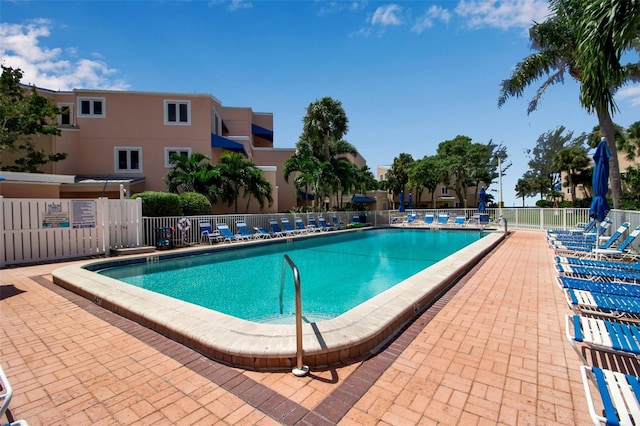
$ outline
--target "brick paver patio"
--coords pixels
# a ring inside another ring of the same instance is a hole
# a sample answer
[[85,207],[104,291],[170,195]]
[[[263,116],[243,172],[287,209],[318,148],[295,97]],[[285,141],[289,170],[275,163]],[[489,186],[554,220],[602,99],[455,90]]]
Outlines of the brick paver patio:
[[554,280],[553,253],[540,232],[516,231],[454,288],[405,329],[401,335],[374,357],[344,366],[336,366],[299,379],[290,373],[268,373],[239,370],[220,364],[52,284],[50,272],[61,265],[43,265],[0,270],[0,362],[16,393],[10,405],[12,415],[33,425],[113,425],[310,424],[469,425],[492,424],[515,425],[557,425],[590,424],[579,370],[580,360],[564,337],[564,315],[570,312]]

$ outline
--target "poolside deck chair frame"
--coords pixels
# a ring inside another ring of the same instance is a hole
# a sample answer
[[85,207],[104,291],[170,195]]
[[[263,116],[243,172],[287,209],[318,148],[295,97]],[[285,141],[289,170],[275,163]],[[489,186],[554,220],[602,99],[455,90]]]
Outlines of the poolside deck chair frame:
[[596,267],[574,265],[560,264],[556,263],[555,266],[560,273],[569,276],[582,277],[601,281],[614,282],[618,281],[628,283],[640,283],[640,271],[629,271],[616,269]]
[[[589,413],[595,424],[619,425],[628,426],[640,424],[640,378],[622,373],[596,367],[584,366],[580,367]],[[594,394],[591,389],[594,385],[603,407],[603,415],[599,414],[600,410],[596,410]]]
[[271,228],[272,233],[276,236],[283,236],[292,235],[292,233],[287,232],[281,228],[277,220],[275,219],[269,219],[269,223]]
[[293,227],[288,219],[283,217],[280,220],[284,229],[283,230],[284,233],[288,235],[298,235],[302,232],[300,230]]
[[604,320],[604,319],[588,317],[577,315],[566,315],[565,319],[566,329],[566,336],[570,343],[585,365],[589,364],[580,347],[584,346],[606,352],[614,353],[637,358],[640,354],[640,327],[636,325]]
[[594,249],[593,253],[600,258],[607,258],[630,259],[638,259],[638,254],[633,251],[631,245],[640,234],[640,226],[637,226],[617,247],[608,249]]
[[617,269],[627,271],[636,271],[640,272],[640,260],[633,262],[629,262],[610,260],[606,260],[590,259],[574,257],[566,257],[556,256],[554,259],[556,263],[561,264],[602,268]]
[[210,222],[206,221],[199,221],[199,227],[201,239],[200,242],[208,241],[210,245],[211,244],[221,241],[221,237],[218,230],[214,230]]
[[322,229],[325,231],[332,231],[336,229],[331,225],[328,224],[324,218],[325,217],[320,216],[319,218],[318,216],[318,220]]
[[253,240],[261,237],[251,232],[246,222],[242,221],[237,221],[236,224],[239,234],[236,235],[237,238],[243,238],[249,240]]
[[243,237],[239,237],[232,233],[229,227],[226,223],[217,223],[216,226],[218,230],[220,233],[220,238],[224,241],[222,242],[227,241],[231,243],[234,242],[239,241],[242,239],[246,239]]
[[297,230],[299,234],[305,234],[309,232],[309,231],[300,217],[296,217],[294,220],[295,229]]
[[320,226],[314,217],[309,217],[308,220],[308,225],[307,227],[310,232],[319,232],[323,231],[322,227]]
[[270,232],[263,228],[258,226],[254,226],[254,230],[256,231],[256,235],[257,235],[261,238],[265,239],[272,238],[279,236],[280,235],[276,235],[272,232]]
[[565,298],[570,308],[576,313],[600,317],[622,319],[631,322],[640,322],[640,298],[608,294],[568,288],[564,289]]

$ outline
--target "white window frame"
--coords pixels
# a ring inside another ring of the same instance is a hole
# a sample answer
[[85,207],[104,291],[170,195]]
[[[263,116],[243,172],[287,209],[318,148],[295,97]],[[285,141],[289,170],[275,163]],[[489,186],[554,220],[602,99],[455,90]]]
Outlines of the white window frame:
[[449,195],[448,187],[446,186],[442,186],[441,189],[441,195],[445,196],[448,195]]
[[[164,125],[191,126],[191,102],[188,100],[178,100],[164,99]],[[179,106],[183,104],[187,106],[187,121],[183,122],[179,121]],[[169,121],[169,113],[168,109],[170,104],[175,104],[177,114],[176,121]]]
[[62,114],[58,114],[57,117],[57,121],[58,125],[63,127],[70,126],[68,127],[75,126],[74,105],[73,103],[60,103],[56,106],[62,110],[64,109],[68,109],[69,113],[69,117],[70,123],[68,124],[62,124]]
[[[106,118],[106,99],[103,97],[78,97],[77,102],[77,116],[84,118]],[[90,102],[90,112],[87,114],[83,114],[82,109],[82,101],[86,101]],[[102,110],[100,114],[95,114],[95,102],[100,101],[102,105]]]
[[191,148],[179,147],[165,147],[164,151],[165,167],[166,168],[171,168],[174,166],[169,162],[170,158],[170,154],[173,153],[185,153],[187,157],[191,157],[192,150]]
[[[143,173],[143,152],[142,147],[114,146],[114,168],[115,172],[128,172]],[[129,153],[134,152],[138,152],[139,164],[139,168],[135,169],[130,168],[131,166],[131,162],[130,155],[128,155],[128,168],[119,168],[119,152],[125,151]]]

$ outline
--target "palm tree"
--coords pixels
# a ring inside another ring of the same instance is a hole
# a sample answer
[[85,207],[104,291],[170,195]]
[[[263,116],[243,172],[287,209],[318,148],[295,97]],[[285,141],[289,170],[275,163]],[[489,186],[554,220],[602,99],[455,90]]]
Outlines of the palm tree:
[[[324,161],[328,161],[331,157],[330,148],[330,141],[340,141],[348,130],[348,119],[340,101],[335,100],[329,97],[325,97],[312,103],[307,108],[307,112],[303,120],[303,132],[311,141],[315,156]],[[324,154],[320,153],[324,150]]]
[[509,97],[520,97],[528,86],[546,74],[547,78],[529,103],[528,114],[535,110],[542,95],[549,86],[564,80],[564,73],[567,72],[580,83],[580,101],[588,112],[596,112],[602,133],[606,139],[612,155],[610,159],[610,177],[614,208],[620,208],[622,193],[614,127],[611,114],[616,110],[613,95],[624,83],[638,75],[638,66],[621,67],[619,60],[621,52],[631,46],[638,33],[639,12],[636,1],[595,0],[591,2],[579,0],[551,0],[551,8],[554,13],[544,23],[537,23],[529,30],[533,48],[539,50],[519,63],[509,79],[503,81],[498,104],[500,108]]
[[304,188],[306,206],[308,209],[309,191],[309,186],[313,185],[317,177],[320,166],[318,159],[313,155],[309,141],[301,139],[298,143],[295,153],[285,161],[283,172],[285,181],[289,183],[289,178],[292,173],[298,173],[294,179],[294,185],[297,191],[302,191]]
[[245,212],[248,212],[250,202],[252,197],[256,199],[262,211],[266,200],[271,207],[273,201],[273,195],[272,197],[273,187],[271,183],[264,178],[264,173],[260,168],[255,167],[249,170],[248,181],[244,189],[244,196],[247,200]]
[[522,178],[518,180],[518,181],[515,187],[516,196],[522,198],[522,207],[525,207],[525,198],[530,195],[532,195],[535,189],[533,183],[530,179]]
[[[232,152],[226,152],[221,155],[219,166],[224,184],[222,199],[228,202],[228,205],[234,204],[234,212],[238,213],[238,201],[241,191],[250,192],[256,189],[256,193],[262,193],[259,189],[267,186],[261,182],[256,182],[256,166],[254,162],[246,159],[243,154]],[[258,199],[262,208],[265,197]]]
[[199,192],[207,195],[209,182],[208,177],[212,167],[208,157],[204,154],[196,152],[189,156],[174,154],[170,157],[170,163],[174,167],[165,175],[164,180],[167,185],[168,191],[172,193],[189,192]]

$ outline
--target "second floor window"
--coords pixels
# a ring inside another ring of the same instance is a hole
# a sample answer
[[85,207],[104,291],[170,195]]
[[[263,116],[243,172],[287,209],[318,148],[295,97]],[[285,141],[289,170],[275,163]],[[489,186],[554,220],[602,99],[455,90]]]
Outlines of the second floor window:
[[170,160],[172,156],[177,154],[185,158],[188,158],[191,154],[191,149],[189,148],[165,148],[165,167],[167,168],[171,168],[175,165],[170,162]]
[[73,116],[73,104],[57,104],[61,111],[57,117],[57,121],[58,125],[65,127],[72,126],[74,125]]
[[78,98],[78,109],[79,113],[78,116],[83,117],[97,117],[102,118],[106,116],[105,103],[105,98]]
[[142,148],[136,147],[115,147],[115,170],[118,172],[142,172]]
[[165,124],[172,125],[190,125],[190,101],[183,101],[165,100]]

